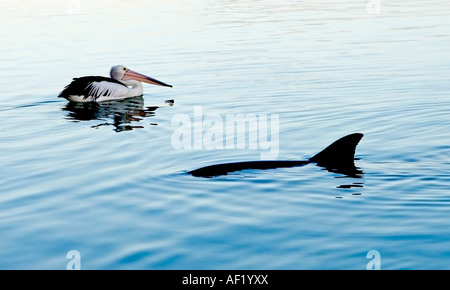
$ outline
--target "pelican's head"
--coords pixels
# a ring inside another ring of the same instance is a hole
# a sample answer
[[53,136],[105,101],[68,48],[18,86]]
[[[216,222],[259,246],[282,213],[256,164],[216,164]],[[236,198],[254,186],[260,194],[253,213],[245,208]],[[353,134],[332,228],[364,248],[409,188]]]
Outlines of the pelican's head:
[[134,80],[151,84],[156,85],[171,87],[173,86],[164,83],[160,81],[142,74],[136,72],[129,69],[122,65],[116,65],[111,68],[110,73],[111,78],[121,81]]

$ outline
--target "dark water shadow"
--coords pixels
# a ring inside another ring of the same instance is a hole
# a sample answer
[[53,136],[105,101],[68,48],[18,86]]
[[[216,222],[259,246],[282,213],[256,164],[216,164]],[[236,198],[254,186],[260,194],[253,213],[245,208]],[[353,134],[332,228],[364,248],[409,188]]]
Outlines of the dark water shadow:
[[[252,172],[259,173],[263,171],[270,171],[277,168],[284,168],[310,166],[318,166],[322,170],[337,174],[333,177],[338,180],[337,190],[347,195],[356,196],[362,195],[364,184],[364,171],[355,165],[354,162],[341,167],[329,166],[321,166],[309,161],[256,161],[254,162],[246,162],[223,164],[209,166],[192,171],[185,171],[181,174],[191,175],[195,177],[202,177],[206,179],[210,179],[222,181],[229,181],[247,179],[253,179],[258,177],[251,174]],[[326,177],[318,175],[317,178],[320,186],[320,179],[325,178]],[[277,173],[272,171],[270,176],[276,176]],[[342,196],[334,196],[339,199],[344,197]],[[245,168],[242,172],[239,167],[243,167]],[[281,173],[278,177],[282,179]],[[300,170],[298,174],[302,174]]]
[[[332,167],[320,166],[309,161],[258,161],[254,162],[246,162],[223,164],[209,166],[192,171],[185,171],[181,173],[196,177],[202,177],[206,179],[221,180],[252,179],[257,178],[257,177],[251,174],[252,172],[259,173],[273,170],[277,168],[284,168],[310,166],[316,165],[325,171],[336,174],[334,178],[338,179],[340,184],[335,188],[340,189],[348,189],[361,190],[364,186],[364,171],[353,164],[342,167]],[[358,193],[352,193],[352,195],[362,195],[359,191]],[[242,172],[239,167],[246,167]],[[272,176],[277,173],[272,171]],[[318,180],[319,179],[324,177],[317,176]]]
[[[337,173],[338,175],[334,177],[339,180],[340,185],[336,187],[337,189],[352,190],[361,190],[364,186],[364,171],[354,165],[342,168],[322,167],[322,169],[332,173]],[[362,195],[361,191],[360,192],[352,193],[352,195]],[[336,198],[344,198],[341,196],[336,196]],[[355,160],[359,160],[356,157]]]
[[[164,104],[152,106],[144,106],[144,98],[141,96],[121,100],[97,103],[98,102],[80,103],[70,102],[61,109],[66,112],[66,119],[73,122],[99,120],[103,121],[96,125],[90,126],[93,128],[99,128],[103,126],[114,126],[113,130],[117,132],[127,131],[144,128],[144,122],[140,122],[146,118],[156,116],[156,110],[160,108],[173,106],[174,102],[173,100],[166,100]],[[147,123],[150,125],[157,125],[157,123]]]
[[350,166],[349,166],[338,168],[332,167],[318,166],[325,170],[329,172],[340,174],[340,176],[336,178],[354,178],[358,179],[363,178],[364,172],[359,168],[354,165]]

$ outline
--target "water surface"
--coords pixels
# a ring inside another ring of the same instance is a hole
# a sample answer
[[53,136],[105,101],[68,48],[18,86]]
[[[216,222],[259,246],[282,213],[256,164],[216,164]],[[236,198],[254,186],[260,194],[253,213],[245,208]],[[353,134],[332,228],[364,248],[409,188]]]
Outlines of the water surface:
[[[382,269],[450,269],[450,238],[450,118],[449,3],[441,0],[397,2],[380,0],[380,12],[368,10],[366,1],[333,2],[329,1],[130,1],[114,3],[103,1],[56,1],[0,3],[1,35],[0,108],[0,269],[66,269],[68,250],[80,251],[82,269],[366,269],[368,250],[380,251]],[[185,172],[209,164],[260,159],[263,149],[175,149],[172,142],[174,117],[181,114],[193,118],[199,105],[203,115],[253,114],[279,117],[279,160],[307,159],[338,138],[356,131],[365,135],[357,149],[357,165],[364,173],[358,178],[350,178],[312,165],[266,171],[251,171],[210,179],[192,177]],[[107,75],[111,66],[120,64],[173,85],[173,89],[144,85],[144,97],[108,104],[79,106],[55,97],[72,78],[87,75]],[[173,106],[160,107],[167,100],[174,100]]]

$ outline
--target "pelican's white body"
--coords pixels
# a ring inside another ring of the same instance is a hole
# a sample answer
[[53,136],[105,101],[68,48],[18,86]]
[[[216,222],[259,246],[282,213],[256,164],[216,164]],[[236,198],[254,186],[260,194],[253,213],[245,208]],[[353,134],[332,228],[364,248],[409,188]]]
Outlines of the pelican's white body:
[[[90,102],[95,101],[100,102],[104,101],[117,100],[133,97],[140,96],[143,94],[143,87],[141,83],[137,81],[130,80],[123,82],[125,86],[119,84],[106,81],[94,82],[91,83],[91,93],[88,94],[88,96],[82,95],[70,95],[66,98],[70,101],[77,102]],[[104,94],[109,91],[108,95],[104,95]]]

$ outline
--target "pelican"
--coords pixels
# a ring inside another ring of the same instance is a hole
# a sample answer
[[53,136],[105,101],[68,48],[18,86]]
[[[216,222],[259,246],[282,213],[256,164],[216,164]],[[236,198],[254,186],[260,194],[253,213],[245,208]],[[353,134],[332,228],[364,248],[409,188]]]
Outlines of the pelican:
[[111,68],[110,73],[110,78],[99,76],[87,76],[78,78],[74,78],[70,84],[66,86],[58,96],[73,102],[97,102],[122,99],[139,96],[143,95],[143,87],[141,82],[168,87],[172,87],[172,86],[155,79],[136,72],[129,69],[122,65],[116,65]]

